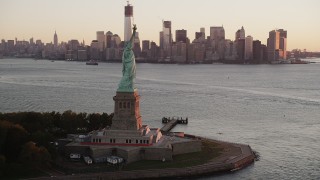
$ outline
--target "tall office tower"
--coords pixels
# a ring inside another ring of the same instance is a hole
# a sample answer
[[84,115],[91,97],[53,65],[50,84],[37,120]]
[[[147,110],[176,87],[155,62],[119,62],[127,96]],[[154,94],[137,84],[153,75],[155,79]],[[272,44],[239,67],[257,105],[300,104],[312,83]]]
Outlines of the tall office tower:
[[233,42],[231,40],[227,39],[225,41],[225,58],[230,57],[232,54],[232,49],[233,45],[232,44]]
[[32,38],[34,37],[30,38],[30,44],[33,45],[34,43],[34,39]]
[[136,34],[133,42],[136,44],[138,43],[140,46],[140,43],[139,32],[136,32]]
[[203,33],[201,32],[195,32],[195,39],[200,39],[203,35]]
[[128,3],[126,7],[125,5],[125,12],[124,29],[124,41],[129,41],[132,35],[132,29],[133,25],[132,27],[133,19],[133,6],[130,5],[128,0]]
[[99,53],[100,49],[100,45],[99,41],[95,40],[94,39],[91,43],[90,50],[90,58],[93,60],[99,60],[100,58],[100,51]]
[[120,46],[121,42],[121,38],[116,34],[114,34],[111,39],[112,44],[111,42],[111,48],[118,48]]
[[15,49],[14,48],[15,43],[14,45],[15,41],[13,40],[7,40],[7,50],[8,48],[9,52],[11,52]]
[[245,58],[245,39],[239,39],[236,41],[237,53],[238,60],[244,60]]
[[200,32],[203,33],[204,38],[205,36],[205,28],[203,26],[201,29],[200,27]]
[[263,63],[267,63],[268,61],[268,50],[267,45],[262,44],[261,46],[262,56],[262,61]]
[[279,54],[280,42],[280,31],[276,30],[274,30],[269,32],[269,37],[267,42],[268,50],[268,60],[271,61],[278,61],[280,58]]
[[155,59],[159,57],[159,49],[156,44],[156,43],[152,41],[151,43],[150,41],[150,57],[153,59]]
[[206,41],[205,38],[205,28],[200,28],[200,32],[195,32],[195,40],[197,40],[199,42],[205,42]]
[[237,55],[239,60],[244,60],[245,58],[245,31],[242,25],[241,29],[238,29],[235,34],[235,43],[237,47],[236,49]]
[[176,30],[176,42],[181,42],[186,43],[187,39],[187,30],[181,29],[183,30]]
[[237,31],[235,35],[235,40],[241,39],[245,39],[245,31],[242,25],[242,28],[238,30]]
[[106,48],[111,48],[112,41],[111,41],[113,34],[112,32],[108,31],[108,33],[107,31],[105,35],[106,39]]
[[54,39],[54,47],[56,48],[58,45],[58,38],[55,30]]
[[171,25],[171,21],[163,21],[163,48],[166,54],[166,55],[170,57],[171,55],[171,48],[172,42]]
[[150,48],[150,41],[148,40],[143,40],[142,43],[142,51],[148,51]]
[[78,40],[72,39],[73,40],[69,40],[67,46],[67,50],[66,59],[69,60],[78,60],[78,48],[80,44]]
[[287,52],[287,31],[286,31],[282,29],[277,30],[280,32],[280,38],[279,49],[282,50],[283,54],[280,55],[280,58],[283,59],[287,59],[286,50]]
[[225,49],[225,31],[223,27],[223,26],[219,27],[210,27],[210,34],[211,46],[213,47],[213,51],[218,54],[219,58],[220,59],[224,59]]
[[262,41],[257,40],[253,41],[253,63],[261,63],[263,59],[262,49],[261,45],[262,46],[261,42]]
[[216,40],[220,41],[221,40],[225,40],[225,31],[223,27],[223,26],[219,27],[210,27],[210,39],[212,40]]
[[99,45],[99,50],[102,51],[104,50],[105,46],[105,38],[104,31],[97,31],[96,33],[97,39],[96,40],[98,41]]
[[163,40],[164,40],[163,36],[163,32],[162,30],[159,34],[159,45],[160,49],[163,49],[164,45]]
[[73,39],[69,41],[68,40],[68,44],[69,48],[67,49],[72,50],[78,50],[78,48],[80,44],[78,40]]
[[43,45],[42,41],[38,39],[37,41],[36,39],[36,45],[41,46]]
[[140,33],[136,32],[135,37],[133,43],[134,43],[133,45],[133,49],[135,56],[135,57],[139,57],[141,53],[141,48],[139,34]]
[[251,36],[247,36],[245,39],[245,60],[251,60],[253,56],[253,37]]

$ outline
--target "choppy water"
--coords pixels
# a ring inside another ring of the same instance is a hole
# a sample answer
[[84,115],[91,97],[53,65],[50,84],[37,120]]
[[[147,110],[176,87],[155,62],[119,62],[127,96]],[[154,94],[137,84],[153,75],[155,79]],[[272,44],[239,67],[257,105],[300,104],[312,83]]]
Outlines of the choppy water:
[[[320,63],[320,59],[313,59],[319,63],[306,65],[172,65],[150,64],[138,64],[136,85],[141,96],[141,112],[144,124],[148,124],[152,127],[161,127],[160,119],[164,116],[188,116],[190,120],[188,126],[180,125],[173,130],[227,141],[250,144],[253,149],[259,152],[261,157],[259,161],[245,169],[237,172],[225,175],[206,177],[199,179],[320,179]],[[27,111],[64,111],[70,109],[77,112],[113,112],[113,97],[121,77],[121,64],[100,63],[99,66],[88,66],[80,62],[51,61],[26,59],[0,59],[0,112]]]

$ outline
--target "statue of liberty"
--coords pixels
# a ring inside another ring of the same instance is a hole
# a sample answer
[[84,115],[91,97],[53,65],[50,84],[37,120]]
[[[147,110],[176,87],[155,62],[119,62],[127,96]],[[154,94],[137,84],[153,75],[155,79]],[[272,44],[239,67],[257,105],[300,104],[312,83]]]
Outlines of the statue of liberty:
[[117,92],[134,92],[134,79],[136,75],[136,70],[135,57],[133,51],[132,52],[133,42],[135,37],[136,29],[137,29],[135,23],[133,26],[133,33],[129,41],[125,42],[123,54],[122,59],[123,68],[122,69],[122,75],[123,75],[118,87]]

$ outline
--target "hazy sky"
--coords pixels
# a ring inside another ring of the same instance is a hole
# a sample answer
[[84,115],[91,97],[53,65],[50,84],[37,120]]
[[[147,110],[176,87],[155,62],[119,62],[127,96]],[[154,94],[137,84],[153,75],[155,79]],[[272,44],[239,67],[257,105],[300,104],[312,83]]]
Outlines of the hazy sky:
[[[172,20],[172,34],[178,29],[187,29],[189,39],[193,40],[195,36],[195,32],[200,30],[200,27],[205,27],[207,36],[208,35],[210,26],[224,26],[226,34],[226,38],[233,40],[236,32],[243,25],[247,34],[265,43],[269,32],[275,28],[288,30],[288,49],[300,48],[315,51],[320,51],[320,0],[201,0],[131,0],[130,2],[134,7],[134,21],[137,25],[140,36],[140,40],[154,40],[158,45],[159,39],[159,32],[162,28],[162,20]],[[0,0],[0,39],[13,39],[16,37],[20,40],[28,40],[33,36],[35,40],[40,39],[45,42],[52,42],[55,29],[58,35],[59,41],[66,41],[72,39],[85,40],[86,44],[90,44],[91,40],[96,39],[96,31],[110,31],[119,35],[123,40],[124,12],[125,0],[15,0]]]

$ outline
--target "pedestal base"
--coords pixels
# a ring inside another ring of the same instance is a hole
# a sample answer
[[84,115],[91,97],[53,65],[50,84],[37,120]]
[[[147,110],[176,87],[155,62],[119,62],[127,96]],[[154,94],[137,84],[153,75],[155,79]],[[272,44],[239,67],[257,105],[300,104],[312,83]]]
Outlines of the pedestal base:
[[139,105],[140,97],[138,94],[137,90],[133,91],[135,92],[117,92],[116,96],[113,98],[115,102],[114,116],[112,120],[112,124],[111,129],[116,130],[137,130],[141,128],[142,126],[142,119],[140,113],[140,109]]

